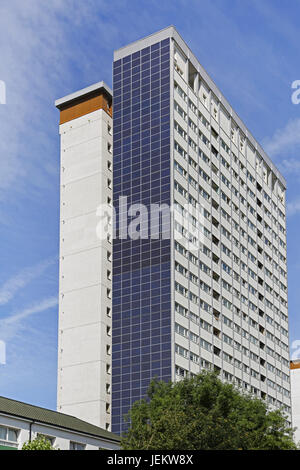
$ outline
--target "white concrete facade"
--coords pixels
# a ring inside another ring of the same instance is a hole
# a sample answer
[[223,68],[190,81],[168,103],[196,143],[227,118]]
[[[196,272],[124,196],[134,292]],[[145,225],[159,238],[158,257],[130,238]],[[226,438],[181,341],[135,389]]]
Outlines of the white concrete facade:
[[291,361],[291,370],[290,374],[291,380],[291,391],[292,413],[292,421],[293,427],[297,428],[295,434],[295,439],[296,443],[300,443],[300,359]]
[[[182,207],[191,200],[199,202],[203,210],[202,224],[204,228],[202,252],[193,259],[188,251],[182,251],[186,244],[181,241],[174,248],[175,275],[175,330],[175,372],[179,378],[187,372],[197,373],[202,368],[220,370],[222,379],[235,383],[243,389],[267,400],[272,407],[282,408],[291,417],[290,394],[286,248],[285,187],[257,148],[253,146],[226,108],[193,66],[174,40],[172,44],[173,79],[174,193],[174,203]],[[173,238],[177,238],[175,226]]]
[[[111,205],[112,165],[112,119],[104,109],[99,109],[61,124],[59,130],[61,141],[60,225],[59,317],[58,372],[57,410],[77,417],[110,431],[111,348],[111,239],[99,240],[96,230],[99,220],[97,209],[101,203]],[[90,87],[82,92],[57,101],[57,105],[85,96],[96,89]],[[98,88],[104,87],[102,82]]]

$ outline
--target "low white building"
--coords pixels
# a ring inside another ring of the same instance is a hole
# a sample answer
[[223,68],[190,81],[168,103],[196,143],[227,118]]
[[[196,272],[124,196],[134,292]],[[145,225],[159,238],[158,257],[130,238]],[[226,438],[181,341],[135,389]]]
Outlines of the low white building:
[[295,360],[291,360],[290,365],[291,392],[292,410],[292,425],[297,428],[295,434],[295,440],[297,443],[300,442],[300,358]]
[[0,397],[0,450],[21,450],[24,443],[33,440],[39,436],[43,436],[50,440],[51,444],[56,448],[63,450],[97,450],[101,449],[112,450],[117,450],[120,446],[120,438],[116,435],[110,432],[72,416],[10,399],[4,397]]

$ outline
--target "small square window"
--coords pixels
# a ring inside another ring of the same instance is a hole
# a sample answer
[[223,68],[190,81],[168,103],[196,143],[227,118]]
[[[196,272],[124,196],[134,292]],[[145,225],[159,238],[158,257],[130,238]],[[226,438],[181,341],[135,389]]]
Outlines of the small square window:
[[85,450],[86,447],[85,444],[74,442],[71,441],[70,444],[70,450]]
[[53,437],[51,436],[38,433],[37,436],[39,438],[43,438],[48,441],[50,442],[51,446],[53,446],[55,442],[55,437]]

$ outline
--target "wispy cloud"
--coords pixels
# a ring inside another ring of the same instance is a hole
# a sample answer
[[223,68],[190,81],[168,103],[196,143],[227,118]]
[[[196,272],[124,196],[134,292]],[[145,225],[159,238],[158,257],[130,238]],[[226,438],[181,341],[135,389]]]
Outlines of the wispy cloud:
[[300,212],[300,199],[299,199],[292,201],[287,204],[287,214],[288,216],[292,216]]
[[264,146],[265,149],[268,154],[273,157],[277,156],[281,154],[286,154],[287,151],[293,150],[300,145],[300,117],[289,121],[283,128],[277,130],[272,137],[265,139]]
[[29,267],[23,269],[13,277],[7,280],[0,288],[0,305],[4,305],[8,303],[16,294],[19,290],[25,287],[36,278],[42,274],[46,269],[55,263],[57,258],[53,256],[53,258],[45,260],[39,264]]
[[297,26],[293,24],[293,18],[283,14],[281,9],[274,7],[273,2],[262,2],[259,0],[251,0],[251,6],[255,6],[255,7],[265,18],[269,27],[277,34],[278,34],[282,41],[287,40],[291,46],[298,47],[299,33]]
[[300,174],[300,159],[298,160],[294,158],[289,158],[291,159],[284,159],[284,160],[277,163],[277,165],[280,171],[286,176],[290,175],[299,176]]
[[1,395],[56,410],[56,385],[57,363],[57,337],[55,328],[48,328],[49,321],[56,324],[57,312],[57,298],[47,297],[32,305],[27,305],[24,309],[16,310],[5,321],[1,320],[0,333],[0,339],[4,344],[6,351],[3,359],[5,364],[0,365],[1,369]]
[[22,310],[17,311],[8,317],[4,318],[2,322],[7,325],[14,324],[34,314],[43,312],[53,307],[57,306],[58,302],[57,296],[53,296],[42,300]]
[[[86,86],[92,78],[82,76],[94,69],[99,42],[111,50],[109,42],[113,35],[117,37],[117,27],[108,27],[109,20],[99,19],[95,13],[105,2],[101,0],[87,0],[79,6],[77,0],[53,0],[49,3],[38,0],[27,0],[23,2],[15,0],[9,2],[0,2],[0,34],[1,80],[5,81],[7,93],[7,104],[0,109],[1,134],[0,153],[6,157],[0,160],[0,199],[8,198],[8,194],[15,199],[21,194],[34,198],[36,194],[46,190],[51,191],[57,176],[53,168],[53,156],[57,151],[56,141],[58,114],[54,107],[54,101],[61,89],[71,92],[80,85],[74,83],[82,81]],[[89,28],[95,28],[96,34],[91,35],[92,41],[80,40],[89,32]],[[76,28],[78,42],[75,55],[73,32]]]
[[31,327],[29,322],[29,318],[33,315],[39,314],[51,309],[58,305],[58,296],[52,296],[36,302],[25,308],[13,311],[10,315],[6,316],[5,318],[1,318],[0,339],[6,343],[11,343],[13,339],[19,341],[20,341],[30,333],[30,337],[32,334]]

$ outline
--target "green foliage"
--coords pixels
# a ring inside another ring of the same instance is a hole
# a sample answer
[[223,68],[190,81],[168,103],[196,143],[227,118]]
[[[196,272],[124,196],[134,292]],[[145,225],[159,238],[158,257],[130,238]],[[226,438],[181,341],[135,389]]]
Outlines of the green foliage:
[[52,446],[50,441],[44,437],[40,436],[41,437],[38,437],[32,441],[25,442],[23,445],[22,450],[58,450]]
[[232,385],[221,382],[216,374],[204,372],[194,377],[185,379],[177,383],[152,381],[148,391],[148,399],[134,403],[126,419],[129,424],[128,432],[123,436],[121,445],[124,450],[195,450],[199,449],[212,450],[255,450],[297,449],[293,439],[293,430],[289,427],[285,417],[280,410],[271,411],[265,402],[248,394],[243,393]]

